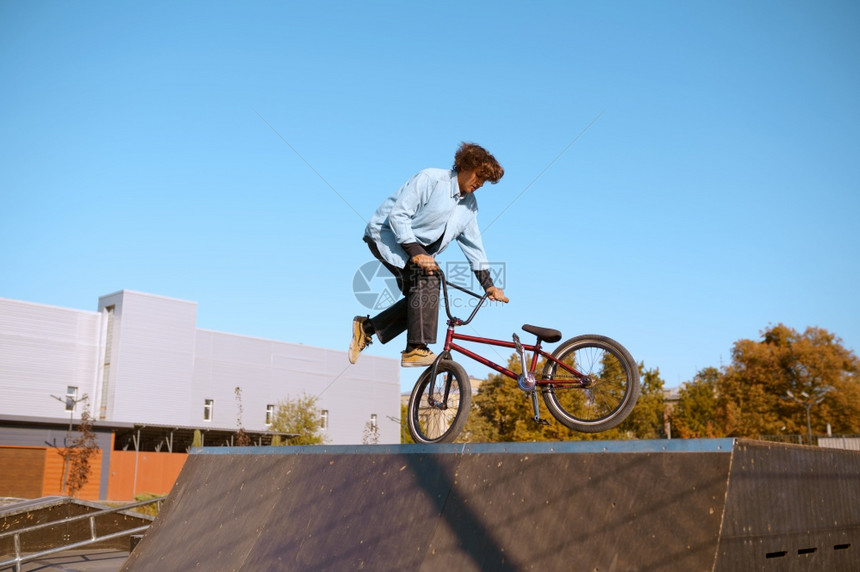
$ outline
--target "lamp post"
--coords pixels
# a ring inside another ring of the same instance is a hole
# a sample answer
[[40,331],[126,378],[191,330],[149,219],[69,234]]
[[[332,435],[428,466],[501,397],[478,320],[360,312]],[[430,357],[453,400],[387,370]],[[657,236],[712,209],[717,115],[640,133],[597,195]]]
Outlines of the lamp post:
[[806,411],[806,415],[808,438],[808,444],[812,446],[811,415],[810,410],[813,405],[819,404],[823,401],[825,396],[833,387],[825,387],[814,390],[811,396],[804,391],[800,391],[800,397],[795,396],[791,390],[787,390],[786,396],[795,402],[804,406]]
[[77,404],[88,399],[88,395],[84,394],[81,398],[76,399],[74,395],[68,395],[61,397],[51,394],[51,397],[66,404],[66,409],[70,412],[69,427],[68,432],[64,439],[64,452],[63,456],[64,462],[62,484],[62,491],[65,495],[69,468],[69,441],[71,433],[73,429],[73,422],[75,410]]

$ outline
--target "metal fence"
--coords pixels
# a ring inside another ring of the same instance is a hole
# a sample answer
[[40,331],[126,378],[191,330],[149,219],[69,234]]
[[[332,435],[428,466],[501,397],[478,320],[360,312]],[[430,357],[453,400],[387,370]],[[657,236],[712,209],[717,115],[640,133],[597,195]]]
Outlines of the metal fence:
[[[16,572],[20,572],[22,564],[28,561],[112,539],[142,533],[148,528],[149,524],[103,535],[98,535],[96,518],[110,513],[123,512],[136,508],[154,504],[160,508],[161,504],[167,498],[159,497],[118,507],[101,510],[86,514],[66,518],[11,531],[0,533],[0,540],[9,537],[13,537],[15,558],[0,561],[0,568],[7,566],[14,565]],[[53,527],[85,520],[89,521],[89,536],[86,540],[69,543],[49,549],[27,554],[23,553],[21,547],[21,536]]]

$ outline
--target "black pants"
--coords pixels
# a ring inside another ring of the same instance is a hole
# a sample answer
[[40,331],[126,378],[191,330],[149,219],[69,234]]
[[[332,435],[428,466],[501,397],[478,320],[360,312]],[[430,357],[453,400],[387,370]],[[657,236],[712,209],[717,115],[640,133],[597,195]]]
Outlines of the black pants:
[[375,244],[369,240],[365,239],[373,256],[377,259],[393,274],[404,297],[391,306],[370,319],[380,342],[386,343],[407,330],[407,344],[412,345],[436,343],[438,324],[439,296],[441,284],[438,273],[430,274],[408,260],[405,268],[398,268],[384,260]]

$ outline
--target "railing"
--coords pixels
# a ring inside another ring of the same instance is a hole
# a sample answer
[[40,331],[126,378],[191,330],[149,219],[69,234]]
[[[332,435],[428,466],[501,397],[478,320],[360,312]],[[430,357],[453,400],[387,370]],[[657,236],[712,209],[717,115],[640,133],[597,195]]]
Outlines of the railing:
[[[15,565],[15,571],[20,572],[22,563],[39,558],[100,542],[144,532],[149,528],[149,524],[101,536],[97,535],[95,518],[106,514],[121,512],[156,503],[159,510],[166,497],[159,497],[117,507],[97,511],[87,514],[75,516],[7,532],[0,533],[0,540],[13,536],[15,557],[11,559],[0,561],[0,568],[11,565]],[[84,520],[89,520],[90,539],[67,544],[38,552],[22,555],[21,550],[21,535],[30,533],[40,530]]]

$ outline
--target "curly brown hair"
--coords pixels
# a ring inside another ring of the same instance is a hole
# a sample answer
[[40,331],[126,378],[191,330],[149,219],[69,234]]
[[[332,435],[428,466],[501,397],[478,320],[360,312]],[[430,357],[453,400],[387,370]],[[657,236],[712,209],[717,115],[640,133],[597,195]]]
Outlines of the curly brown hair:
[[494,184],[498,182],[504,175],[504,170],[492,154],[477,144],[463,142],[455,153],[453,169],[458,172],[469,170],[475,170],[477,175],[483,179]]

